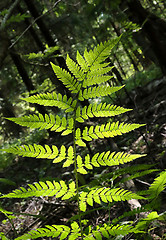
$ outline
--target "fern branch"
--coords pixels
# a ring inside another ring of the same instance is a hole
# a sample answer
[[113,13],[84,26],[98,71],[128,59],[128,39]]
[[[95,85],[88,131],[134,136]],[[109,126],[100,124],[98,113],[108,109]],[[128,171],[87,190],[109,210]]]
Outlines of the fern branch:
[[80,107],[80,105],[76,110],[76,121],[81,122],[83,122],[89,118],[96,117],[109,117],[119,115],[128,111],[130,111],[133,109],[126,109],[122,107],[114,105],[103,103],[99,103],[101,104],[89,104],[88,108],[86,105],[82,110]]
[[90,230],[87,236],[86,234],[84,240],[96,240],[104,238],[110,239],[110,236],[118,236],[116,235],[124,236],[130,233],[144,233],[144,231],[139,230],[136,228],[130,225],[120,225],[118,224],[114,226],[115,225],[110,225],[104,224],[104,226],[97,226],[95,230],[91,229]]
[[24,198],[36,196],[36,197],[45,196],[56,196],[56,198],[57,198],[61,197],[63,201],[71,198],[76,195],[75,181],[74,183],[74,181],[69,184],[69,186],[68,187],[64,181],[56,182],[57,181],[50,182],[52,181],[46,181],[46,183],[40,181],[39,183],[29,184],[28,183],[29,188],[27,189],[23,188],[25,187],[20,187],[20,189],[17,189],[10,193],[2,196],[0,198]]
[[120,90],[120,89],[124,87],[125,86],[115,87],[111,87],[107,85],[102,85],[100,86],[90,87],[83,90],[84,91],[80,90],[79,93],[79,97],[77,98],[81,101],[83,101],[85,99],[89,99],[98,97],[107,96],[115,92]]
[[120,38],[120,37],[109,41],[106,41],[103,43],[98,44],[93,50],[91,50],[88,52],[86,48],[84,52],[84,57],[87,65],[92,68],[94,66],[103,62],[109,56],[110,52],[115,45],[119,42]]
[[43,228],[39,228],[34,230],[32,230],[28,233],[21,236],[15,239],[16,240],[24,240],[35,239],[45,237],[49,237],[53,238],[56,237],[60,238],[60,240],[66,239],[68,237],[69,240],[73,240],[78,239],[81,235],[79,226],[75,220],[72,224],[71,222],[71,227],[70,227],[63,225],[47,225]]
[[[136,171],[136,173],[140,171],[149,169],[153,167],[154,166],[156,165],[154,164],[140,164],[132,166],[125,167],[125,166],[122,168],[115,170],[113,175],[112,178],[113,181],[120,176],[124,175],[122,174],[133,173],[133,175]],[[106,178],[110,177],[111,179],[111,176],[106,176]]]
[[132,176],[126,177],[122,179],[118,182],[118,186],[120,183],[123,183],[132,179],[139,178],[146,175],[150,174],[154,172],[159,171],[159,169],[149,169],[151,170],[146,170],[141,172],[137,172],[137,173],[130,175]]
[[149,188],[148,192],[150,193],[149,199],[150,198],[157,198],[160,193],[165,189],[166,185],[166,171],[163,171],[163,173],[162,171],[158,177],[154,179],[154,181]]
[[55,106],[65,110],[65,112],[69,112],[74,111],[75,107],[77,103],[77,102],[75,99],[74,102],[71,96],[68,100],[66,95],[62,96],[59,92],[57,95],[54,91],[51,95],[51,93],[43,94],[39,94],[28,97],[29,98],[26,98],[22,99],[28,102],[33,103],[34,103],[46,106]]
[[71,59],[67,53],[67,55],[66,62],[67,66],[71,72],[75,77],[78,81],[83,81],[85,79],[86,75],[83,69],[79,68],[81,67]]
[[79,197],[80,201],[80,210],[84,212],[86,211],[87,205],[88,204],[92,207],[94,202],[101,204],[101,202],[107,203],[115,201],[122,201],[134,199],[144,199],[143,197],[131,192],[130,191],[118,188],[113,189],[106,187],[101,187],[99,188],[95,188],[91,190],[88,192],[81,192]]
[[51,63],[53,70],[56,75],[59,79],[71,92],[72,93],[78,93],[81,87],[81,84],[75,79],[71,75],[71,74],[64,69],[62,69],[58,66],[57,66],[52,63]]
[[96,153],[90,160],[90,156],[88,153],[85,157],[84,164],[81,157],[82,156],[77,156],[77,171],[83,174],[87,174],[86,168],[92,171],[93,167],[108,166],[114,166],[130,162],[138,158],[146,156],[146,154],[141,154],[143,155],[137,154],[130,154],[123,152],[117,152],[119,153],[114,152],[106,151],[108,152]]
[[93,139],[103,138],[106,137],[106,138],[113,137],[119,135],[123,135],[121,134],[127,133],[133,130],[145,125],[146,124],[131,124],[115,122],[111,123],[110,122],[106,124],[102,124],[101,126],[97,125],[98,126],[85,127],[82,134],[79,128],[76,131],[76,143],[81,146],[86,146],[83,140],[87,141],[91,141]]
[[9,120],[14,122],[19,125],[28,127],[33,128],[40,128],[40,130],[43,129],[49,129],[52,131],[60,132],[63,131],[62,135],[66,135],[72,133],[73,125],[73,119],[71,118],[67,121],[65,117],[62,118],[62,119],[57,115],[56,114],[56,119],[51,113],[50,115],[46,114],[43,117],[43,115],[39,113],[38,115],[35,114],[21,117],[17,118],[6,118]]
[[56,237],[60,237],[61,240],[66,238],[69,234],[70,232],[70,228],[68,226],[62,225],[51,225],[53,226],[46,225],[46,227],[42,228],[34,229],[36,230],[31,230],[30,232],[23,235],[19,237],[15,238],[15,240],[24,240],[35,239],[43,237],[52,237],[52,238]]
[[25,145],[18,147],[13,147],[6,149],[1,149],[1,151],[3,151],[25,157],[41,158],[50,159],[54,159],[53,162],[54,163],[58,163],[66,159],[66,160],[63,165],[63,167],[67,167],[74,163],[73,157],[74,159],[73,152],[73,148],[74,147],[70,146],[67,151],[66,148],[63,144],[60,149],[60,150],[54,145],[51,146],[51,147],[48,145],[43,146],[35,144],[32,145],[28,144],[30,145]]
[[83,87],[86,88],[86,87],[98,84],[98,85],[102,83],[104,83],[108,81],[112,78],[114,77],[112,75],[108,75],[102,76],[104,75],[97,75],[99,76],[88,77],[85,81],[84,79]]

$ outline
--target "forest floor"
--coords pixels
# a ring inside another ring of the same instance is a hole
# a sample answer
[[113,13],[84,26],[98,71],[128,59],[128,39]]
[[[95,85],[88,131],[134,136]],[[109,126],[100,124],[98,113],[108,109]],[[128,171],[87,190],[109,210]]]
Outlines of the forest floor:
[[[129,142],[127,138],[123,140],[123,144],[126,140],[127,144],[126,149],[132,152],[147,153],[148,155],[146,158],[147,164],[157,164],[154,166],[162,171],[166,168],[166,77],[164,78],[154,80],[143,87],[138,87],[133,91],[130,94],[131,99],[127,98],[123,102],[123,106],[134,109],[130,114],[128,120],[138,123],[146,123],[146,129],[141,129],[136,136],[134,142]],[[18,234],[22,234],[32,229],[46,225],[57,224],[65,224],[73,216],[77,214],[77,209],[76,204],[63,202],[59,200],[55,200],[53,197],[48,199],[40,197],[41,198],[33,198],[26,200],[15,200],[5,199],[2,203],[7,210],[15,212],[16,218],[12,220]],[[25,180],[26,183],[31,183],[40,179],[40,174],[44,171],[48,173],[49,164],[42,170],[42,165],[32,159],[22,159],[13,165],[6,169],[3,176],[17,182],[17,187],[21,185]],[[135,186],[140,190],[145,190],[150,185],[157,173],[155,173],[142,177],[140,182],[136,178],[134,181]],[[13,238],[13,227],[9,221],[4,221],[4,215],[1,213],[0,218],[1,222],[0,227],[0,231],[5,233],[8,237]],[[166,231],[166,225],[159,223],[150,232],[151,239],[163,239],[162,236]],[[125,211],[129,210],[129,207],[121,203],[118,203],[111,207],[111,219],[117,218],[119,216]],[[107,213],[102,210],[98,210],[90,221],[95,225],[102,223],[107,222],[109,217]],[[165,192],[162,192],[161,205],[158,211],[160,213],[166,211],[166,197]],[[59,169],[49,169],[49,172],[56,171],[54,176],[58,177]],[[7,192],[15,188],[10,187],[10,189],[6,186],[4,190]],[[131,239],[129,235],[127,239]],[[23,213],[19,215],[20,212]]]

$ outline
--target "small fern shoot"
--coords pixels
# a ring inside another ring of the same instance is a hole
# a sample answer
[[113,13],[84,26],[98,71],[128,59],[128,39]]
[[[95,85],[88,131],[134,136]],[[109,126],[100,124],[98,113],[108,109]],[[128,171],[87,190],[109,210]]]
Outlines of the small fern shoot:
[[[111,41],[107,41],[98,45],[92,50],[85,50],[83,56],[78,51],[75,62],[67,55],[66,62],[69,71],[63,69],[51,63],[54,72],[57,77],[71,93],[71,98],[56,92],[40,94],[34,95],[24,99],[26,102],[39,104],[45,106],[55,106],[68,114],[61,117],[59,115],[47,114],[32,114],[16,118],[7,118],[10,120],[22,126],[33,128],[46,129],[50,129],[51,131],[60,132],[62,136],[70,134],[73,138],[73,145],[67,147],[63,145],[58,149],[56,145],[51,146],[47,145],[43,146],[36,144],[25,145],[18,147],[12,147],[8,149],[4,149],[4,151],[26,157],[49,159],[55,164],[63,162],[62,168],[68,167],[73,165],[75,179],[68,183],[62,180],[58,181],[42,181],[30,184],[26,187],[22,187],[0,197],[3,198],[21,198],[45,196],[54,196],[63,200],[77,200],[78,208],[79,222],[72,222],[71,226],[59,225],[54,225],[36,229],[16,238],[16,240],[23,239],[34,239],[42,237],[47,237],[65,239],[102,239],[103,236],[110,240],[110,236],[121,235],[125,235],[131,232],[139,232],[131,225],[108,225],[106,224],[102,227],[96,226],[96,228],[89,226],[89,233],[83,228],[81,218],[81,211],[85,212],[88,204],[90,208],[97,204],[109,204],[110,202],[125,201],[133,198],[138,199],[143,199],[143,197],[124,189],[105,186],[95,186],[91,187],[78,185],[78,174],[88,174],[89,170],[105,166],[108,167],[128,163],[145,155],[135,154],[130,154],[123,152],[113,152],[109,151],[103,152],[99,152],[92,156],[88,154],[81,156],[77,151],[77,145],[82,149],[86,147],[86,143],[97,139],[110,138],[127,133],[145,125],[144,124],[130,123],[119,122],[119,121],[112,122],[111,117],[122,114],[131,110],[119,106],[103,103],[92,103],[91,99],[98,98],[109,95],[118,91],[124,86],[110,86],[108,83],[112,77],[109,73],[112,68],[105,61],[109,56],[112,49],[118,42],[120,38]],[[94,117],[107,117],[106,123],[88,126],[87,121]],[[82,107],[82,101],[89,99],[89,105]],[[155,188],[155,183],[151,190]],[[84,126],[80,127],[83,122]]]
[[153,199],[158,197],[161,192],[165,189],[166,185],[166,171],[162,171],[158,177],[154,179],[154,181],[149,188],[150,198],[152,198]]

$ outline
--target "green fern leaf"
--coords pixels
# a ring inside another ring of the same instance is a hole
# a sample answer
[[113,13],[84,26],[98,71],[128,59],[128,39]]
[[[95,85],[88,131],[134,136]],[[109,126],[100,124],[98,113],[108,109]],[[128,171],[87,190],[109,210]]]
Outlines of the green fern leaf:
[[74,153],[73,148],[71,145],[68,150],[67,160],[64,162],[63,167],[68,167],[72,164],[74,164]]
[[81,111],[80,105],[77,109],[76,112],[76,121],[81,122],[83,122],[89,118],[96,117],[109,117],[119,115],[128,111],[130,111],[133,109],[126,109],[122,107],[114,105],[103,103],[99,103],[101,104],[89,104],[88,108],[86,105]]
[[157,198],[160,193],[165,189],[166,185],[166,171],[163,171],[163,173],[162,171],[158,177],[154,179],[154,181],[149,188],[148,192],[150,193],[149,199],[150,198]]
[[78,226],[77,222],[73,222],[71,225],[71,228],[67,226],[63,225],[46,225],[45,227],[36,229],[29,232],[19,237],[15,238],[15,240],[27,240],[41,238],[46,237],[57,238],[61,240],[66,239],[68,236],[68,240],[73,240],[77,239],[81,236],[79,224]]
[[104,83],[110,80],[113,76],[109,75],[104,76],[98,75],[99,76],[88,77],[85,81],[84,79],[83,86],[85,89],[86,87],[98,84],[98,85],[102,83]]
[[102,188],[96,188],[89,191],[89,193],[87,192],[81,192],[79,197],[80,203],[80,210],[85,212],[87,203],[91,206],[93,206],[93,202],[95,202],[99,204],[101,204],[101,202],[105,202],[106,203],[116,201],[122,201],[134,199],[144,199],[144,198],[136,194],[126,190],[118,188],[113,189],[104,187],[100,187]]
[[25,145],[18,147],[13,147],[6,149],[0,149],[3,151],[21,156],[26,157],[41,158],[50,159],[54,159],[53,162],[54,163],[58,163],[62,161],[66,158],[68,159],[64,162],[63,167],[67,167],[74,163],[74,158],[73,147],[71,146],[69,147],[67,155],[66,153],[66,149],[64,145],[62,145],[59,151],[57,147],[53,145],[51,147],[47,145],[43,146],[35,144],[33,145]]
[[40,181],[39,183],[29,184],[28,183],[29,188],[27,190],[23,187],[20,187],[20,189],[17,189],[10,193],[2,196],[0,198],[24,198],[36,196],[36,197],[45,196],[56,196],[56,198],[58,198],[60,197],[65,200],[71,198],[76,195],[76,191],[75,184],[74,182],[69,184],[69,188],[64,181],[56,182],[57,181],[50,182],[52,181],[46,181],[46,183]]
[[53,163],[58,163],[62,161],[66,158],[66,147],[63,145],[62,145],[60,150],[60,154],[53,160]]
[[132,209],[131,211],[125,212],[123,212],[125,213],[121,215],[117,218],[114,218],[112,221],[113,225],[114,224],[118,222],[124,218],[128,218],[134,216],[135,216],[141,213],[150,211],[151,209],[152,208],[148,205],[144,205],[144,206],[136,208],[137,209]]
[[78,63],[84,71],[84,72],[88,72],[89,70],[89,68],[85,60],[79,52],[78,50],[77,52],[76,59]]
[[80,85],[79,82],[71,76],[71,74],[64,69],[62,69],[58,66],[57,66],[52,63],[51,63],[53,70],[56,75],[59,79],[71,92],[72,93],[78,93],[81,87],[81,83]]
[[136,171],[136,173],[143,170],[149,169],[154,166],[156,165],[154,164],[139,164],[137,165],[125,167],[125,165],[123,168],[115,170],[113,176],[106,176],[107,179],[108,177],[112,178],[113,181],[120,176],[124,175],[122,174],[133,173],[133,175]]
[[85,235],[84,240],[101,240],[103,239],[102,236],[108,239],[112,239],[109,237],[114,236],[124,236],[130,233],[144,233],[144,231],[139,230],[136,228],[130,225],[120,225],[118,224],[114,226],[115,225],[110,225],[104,224],[104,226],[97,226],[95,230],[91,229],[88,230],[90,230],[88,234],[88,235],[83,234]]
[[8,211],[4,209],[0,206],[0,212],[6,215],[12,215],[13,213],[14,212]]
[[103,65],[95,66],[97,67],[93,69],[92,68],[90,72],[89,70],[86,77],[87,79],[99,76],[102,78],[103,75],[108,73],[114,68],[106,65],[109,65],[109,63],[107,63]]
[[149,169],[151,170],[146,170],[141,172],[137,172],[137,173],[131,175],[131,176],[123,178],[123,179],[119,181],[118,185],[121,183],[123,183],[132,179],[139,178],[146,175],[150,174],[156,171],[159,171],[159,169]]
[[72,224],[71,222],[71,232],[68,238],[68,240],[72,240],[79,239],[79,238],[81,235],[80,228],[77,222],[73,222]]
[[51,93],[43,94],[39,94],[28,97],[23,99],[24,100],[31,103],[35,103],[46,106],[55,106],[65,110],[65,112],[69,112],[74,111],[75,107],[77,103],[77,102],[75,99],[74,102],[71,96],[68,100],[66,95],[62,96],[59,92],[57,95],[54,91],[51,95]]
[[88,52],[86,48],[84,52],[84,57],[88,66],[93,67],[93,65],[96,69],[96,65],[101,63],[109,56],[110,52],[115,45],[119,42],[120,38],[118,38],[108,41],[106,41],[103,43],[98,44],[93,50],[91,50]]
[[25,145],[18,147],[12,147],[7,149],[3,149],[3,151],[10,153],[19,155],[20,156],[26,157],[43,158],[53,159],[57,156],[59,152],[57,147],[53,145],[52,144],[52,149],[47,145],[44,147],[40,145],[35,144],[33,145]]
[[98,97],[107,96],[115,92],[120,90],[120,89],[124,87],[125,86],[115,87],[111,87],[106,85],[102,85],[100,86],[90,87],[83,90],[83,93],[81,89],[79,92],[79,97],[78,97],[80,101],[83,101],[85,99],[90,99]]
[[57,115],[56,114],[56,119],[53,114],[47,115],[46,113],[44,117],[42,114],[37,114],[39,115],[32,114],[34,115],[30,115],[17,118],[6,118],[9,120],[14,122],[19,125],[28,127],[33,128],[40,128],[40,130],[43,129],[49,129],[52,131],[60,132],[63,131],[62,135],[66,135],[72,133],[73,125],[73,119],[71,118],[67,121],[65,117],[62,118],[62,119]]
[[[123,135],[121,134],[127,133],[133,130],[145,125],[146,124],[131,124],[115,122],[112,123],[108,122],[110,123],[95,126],[96,127],[92,126],[90,128],[86,127],[85,127],[81,136],[80,130],[77,129],[76,132],[76,144],[80,145],[80,139],[81,141],[83,140],[90,141],[93,139],[103,138],[106,137],[106,138],[113,137],[119,135]],[[79,132],[77,134],[77,131]]]
[[45,237],[49,237],[53,238],[58,237],[62,240],[67,238],[66,237],[70,234],[70,227],[63,225],[53,225],[51,226],[47,225],[43,228],[39,228],[34,230],[31,230],[30,232],[23,235],[19,237],[15,238],[15,240],[24,240],[35,239]]
[[3,232],[0,232],[0,236],[1,238],[0,239],[5,240],[9,240],[11,239],[7,238]]
[[[86,168],[90,170],[94,168],[92,167],[109,166],[114,166],[127,163],[132,161],[138,158],[146,156],[146,154],[141,154],[143,155],[137,154],[130,154],[123,152],[117,152],[119,153],[114,152],[106,151],[108,152],[96,153],[90,160],[90,156],[88,153],[85,157],[84,164],[81,157],[79,156],[78,155],[76,160],[77,162],[77,171],[83,174],[87,174]],[[149,170],[147,171],[152,171],[153,173],[153,170]]]
[[81,67],[71,59],[67,53],[67,55],[66,62],[67,66],[71,72],[75,77],[78,81],[83,81],[86,76],[85,71],[84,73],[83,69],[79,68]]

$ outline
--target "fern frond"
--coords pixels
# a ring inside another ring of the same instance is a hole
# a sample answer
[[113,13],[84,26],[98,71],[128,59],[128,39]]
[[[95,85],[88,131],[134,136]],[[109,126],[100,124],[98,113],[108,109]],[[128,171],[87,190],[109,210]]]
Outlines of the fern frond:
[[92,167],[109,166],[113,166],[122,164],[133,161],[134,160],[138,158],[146,156],[146,154],[141,154],[143,155],[137,154],[130,154],[123,152],[117,152],[119,153],[114,152],[106,151],[108,152],[96,153],[90,160],[90,156],[88,153],[85,157],[84,164],[81,157],[82,156],[77,156],[77,171],[83,174],[87,174],[87,171],[84,169],[86,168],[90,170],[94,168]]
[[141,230],[142,228],[142,230],[147,228],[148,225],[153,221],[159,218],[159,216],[157,212],[156,211],[152,211],[152,212],[148,214],[146,218],[141,219],[136,225],[135,227],[139,230],[140,229]]
[[89,77],[85,80],[84,79],[83,87],[86,88],[86,87],[98,84],[98,85],[102,83],[104,83],[110,80],[113,76],[112,75],[108,75],[102,76],[104,75],[97,75],[99,76]]
[[136,194],[127,190],[122,189],[118,188],[113,189],[106,187],[102,187],[98,188],[95,188],[89,191],[90,192],[85,191],[81,192],[79,198],[80,204],[79,202],[80,208],[80,210],[84,212],[86,211],[87,205],[88,204],[92,207],[94,202],[95,202],[99,204],[102,202],[106,203],[116,201],[114,202],[121,201],[122,201],[134,199],[144,199],[143,197]]
[[86,62],[82,55],[80,54],[78,50],[77,51],[76,59],[78,63],[83,70],[84,72],[88,72],[89,71],[89,67]]
[[63,167],[67,167],[74,163],[73,157],[74,159],[73,152],[73,148],[71,145],[68,149],[68,152],[63,144],[60,149],[60,150],[54,145],[51,146],[51,147],[48,145],[43,146],[35,144],[32,145],[28,144],[30,145],[25,145],[17,147],[13,147],[6,149],[2,149],[3,151],[25,157],[41,158],[50,159],[54,159],[53,162],[54,163],[58,163],[64,160],[65,159],[67,159],[63,165]]
[[149,169],[151,170],[146,170],[141,172],[137,172],[137,173],[130,175],[132,176],[126,177],[120,180],[118,184],[123,183],[132,179],[139,178],[146,175],[150,174],[154,172],[159,171],[159,169]]
[[149,188],[148,192],[150,193],[150,196],[148,197],[153,198],[157,198],[160,193],[165,189],[166,185],[166,171],[163,171],[163,173],[162,171],[158,177],[154,179],[154,181]]
[[51,225],[47,225],[43,228],[39,228],[34,230],[31,230],[30,232],[23,235],[19,237],[15,238],[15,240],[26,240],[35,239],[43,237],[52,237],[50,238],[58,237],[62,240],[66,238],[69,235],[70,231],[70,227],[63,225],[55,225],[49,226]]
[[81,235],[81,231],[79,226],[77,222],[73,221],[75,222],[71,223],[71,232],[68,238],[68,240],[72,240],[79,239],[79,238]]
[[14,212],[8,211],[4,209],[0,206],[0,212],[6,215],[12,215],[13,213]]
[[67,55],[66,62],[67,66],[71,72],[75,77],[78,81],[83,81],[85,79],[86,75],[83,69],[79,68],[81,67],[71,59],[67,53]]
[[71,227],[70,227],[63,225],[46,225],[46,226],[42,228],[38,228],[27,233],[19,237],[15,238],[15,240],[27,240],[40,238],[44,237],[48,237],[55,238],[55,237],[61,240],[66,239],[68,236],[68,240],[73,240],[78,239],[81,235],[80,228],[78,224],[74,221],[71,225]]
[[0,236],[1,238],[0,239],[5,240],[9,240],[11,239],[7,238],[3,232],[0,232]]
[[58,78],[71,92],[72,93],[78,93],[81,87],[81,84],[75,79],[71,75],[71,74],[64,69],[62,69],[58,66],[57,66],[52,63],[51,64],[54,72]]
[[[156,165],[154,164],[140,164],[132,166],[125,167],[125,166],[122,168],[115,170],[113,175],[112,178],[113,181],[120,176],[124,175],[122,174],[133,173],[133,175],[136,171],[136,173],[140,171],[149,169],[153,167],[154,166]],[[109,177],[111,178],[111,176],[107,176],[106,175],[106,180]]]
[[87,78],[91,78],[99,76],[102,78],[102,76],[110,72],[114,67],[106,66],[110,64],[109,63],[105,63],[103,64],[98,66],[97,65],[95,69],[90,69],[92,70],[88,71],[86,78],[89,79]]
[[56,196],[56,198],[57,198],[61,197],[63,201],[71,198],[76,195],[75,181],[74,183],[74,181],[69,184],[69,186],[68,187],[64,181],[56,182],[57,181],[50,182],[52,181],[46,181],[46,183],[40,181],[39,183],[29,184],[28,183],[29,188],[25,189],[24,187],[20,187],[20,189],[17,189],[10,193],[2,196],[0,198],[24,198],[36,196],[36,197],[45,196]]
[[121,37],[108,41],[106,41],[103,43],[98,44],[93,50],[91,50],[88,52],[86,48],[84,52],[84,57],[87,65],[91,67],[96,67],[96,65],[101,63],[109,56],[110,52],[115,45],[119,42],[120,38]]
[[43,117],[43,115],[39,113],[38,115],[36,114],[25,116],[17,118],[6,118],[9,120],[14,122],[19,125],[28,127],[32,128],[49,129],[52,131],[60,132],[63,131],[62,135],[66,135],[72,133],[73,125],[73,119],[71,118],[67,121],[65,117],[62,118],[62,119],[57,115],[56,114],[56,119],[51,113],[50,115],[46,114]]
[[93,139],[103,138],[106,137],[106,138],[113,137],[119,135],[123,135],[121,134],[127,133],[133,130],[145,125],[146,124],[135,124],[119,123],[119,121],[117,122],[102,124],[101,126],[97,125],[98,126],[85,127],[82,134],[79,128],[76,131],[76,144],[80,145],[81,146],[86,146],[83,140],[87,141],[91,141]]
[[103,103],[97,104],[97,103],[95,104],[89,104],[88,108],[86,105],[85,107],[81,109],[79,105],[77,109],[76,110],[76,121],[81,122],[83,122],[89,118],[96,117],[109,117],[119,115],[128,111],[130,111],[133,109],[127,109],[119,106]]
[[141,213],[150,211],[151,209],[152,208],[147,205],[145,205],[137,208],[132,209],[131,211],[125,212],[117,218],[114,218],[112,221],[113,225],[114,224],[118,222],[124,218],[128,218],[132,216],[136,216],[136,215]]
[[83,101],[85,99],[90,99],[94,98],[99,97],[107,96],[115,92],[120,90],[120,89],[124,87],[124,86],[115,87],[111,87],[107,85],[100,85],[102,86],[98,86],[86,88],[82,91],[82,90],[79,91],[79,95],[78,99],[81,101]]
[[40,105],[49,106],[55,106],[61,109],[63,109],[66,111],[64,112],[69,112],[74,111],[75,107],[77,103],[77,102],[75,99],[74,102],[71,96],[68,100],[66,95],[62,96],[59,92],[57,95],[54,91],[53,93],[47,93],[34,95],[23,99],[24,100],[31,103],[35,103]]
[[110,225],[104,224],[104,226],[97,226],[95,230],[94,230],[90,228],[89,231],[88,235],[84,235],[84,240],[102,240],[104,236],[104,238],[111,239],[110,237],[113,236],[124,236],[130,233],[144,233],[144,231],[139,230],[136,228],[130,225],[120,225],[118,224],[114,226],[115,225]]

